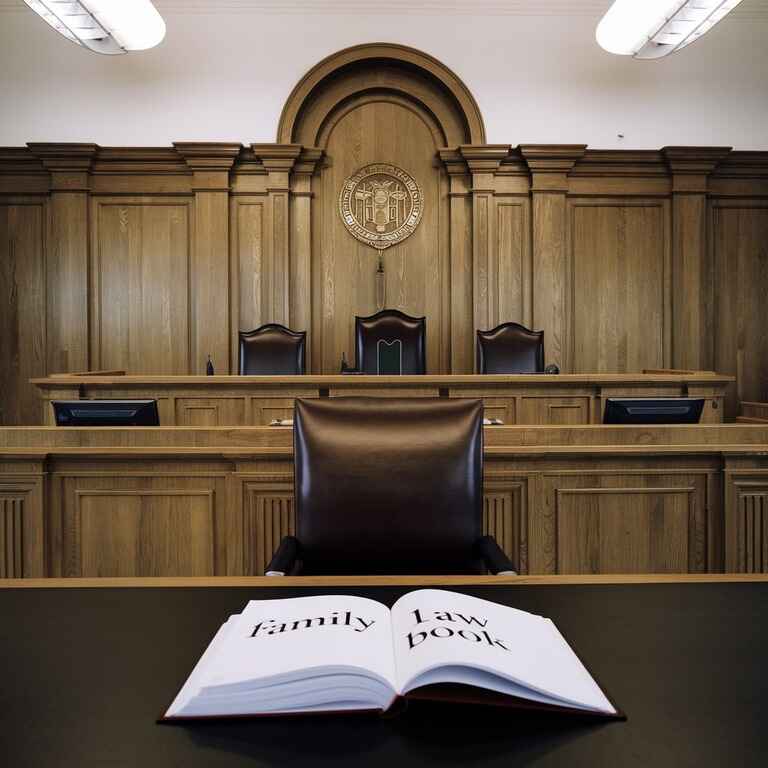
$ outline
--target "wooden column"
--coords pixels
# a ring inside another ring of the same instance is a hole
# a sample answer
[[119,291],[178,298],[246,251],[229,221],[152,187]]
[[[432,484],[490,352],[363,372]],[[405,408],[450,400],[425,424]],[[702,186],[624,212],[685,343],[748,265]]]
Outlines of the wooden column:
[[566,198],[568,190],[568,174],[586,150],[586,145],[521,145],[519,149],[531,172],[533,275],[533,328],[545,331],[546,357],[566,372],[571,369],[572,363],[568,334],[570,306],[568,270]]
[[665,147],[662,151],[672,174],[672,367],[696,370],[710,369],[714,362],[714,300],[713,269],[707,248],[707,192],[709,175],[731,150],[725,147]]
[[223,374],[230,373],[229,354],[231,329],[230,324],[229,297],[230,276],[229,267],[229,172],[242,146],[236,143],[185,143],[173,143],[193,174],[192,187],[195,197],[193,232],[193,264],[191,272],[191,350],[190,373],[206,373],[207,355],[211,356],[216,372]]
[[[304,148],[293,167],[290,179],[290,271],[289,300],[289,327],[298,331],[306,330],[311,337],[312,314],[311,299],[312,213],[312,180],[318,165],[324,154],[323,150],[316,148]],[[311,350],[312,346],[310,342],[307,346],[307,371],[312,370]]]
[[28,145],[31,152],[42,161],[44,167],[50,174],[50,198],[46,261],[46,365],[48,373],[86,370],[89,366],[88,328],[89,216],[90,167],[98,149],[96,144],[48,144],[34,143]]
[[267,188],[268,202],[265,212],[264,261],[264,273],[262,281],[270,285],[271,313],[267,318],[262,317],[263,322],[275,322],[290,326],[291,320],[291,297],[290,276],[291,258],[289,209],[290,191],[290,173],[301,154],[302,146],[294,144],[253,144],[252,148],[255,155],[262,163],[268,174]]
[[471,176],[466,162],[458,149],[444,149],[439,153],[449,177],[450,263],[450,306],[451,374],[474,373],[474,333],[467,320],[474,316],[473,305],[472,229],[471,188]]
[[495,189],[494,176],[501,162],[509,153],[510,145],[484,145],[480,146],[461,146],[460,152],[470,170],[472,181],[471,193],[472,205],[472,245],[474,324],[472,332],[476,329],[486,330],[494,326],[498,314],[496,303],[497,292],[492,284],[498,275],[498,245],[496,239],[494,193]]

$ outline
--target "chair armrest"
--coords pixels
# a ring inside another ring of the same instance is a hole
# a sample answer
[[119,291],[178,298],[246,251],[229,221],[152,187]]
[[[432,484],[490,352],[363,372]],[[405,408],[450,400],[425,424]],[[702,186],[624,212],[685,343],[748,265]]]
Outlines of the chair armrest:
[[291,573],[295,567],[299,552],[299,543],[297,538],[292,536],[286,536],[281,541],[279,546],[265,570],[265,576],[284,576]]
[[512,562],[503,551],[493,537],[487,535],[478,539],[476,546],[477,551],[479,555],[483,560],[488,570],[495,575],[517,575]]

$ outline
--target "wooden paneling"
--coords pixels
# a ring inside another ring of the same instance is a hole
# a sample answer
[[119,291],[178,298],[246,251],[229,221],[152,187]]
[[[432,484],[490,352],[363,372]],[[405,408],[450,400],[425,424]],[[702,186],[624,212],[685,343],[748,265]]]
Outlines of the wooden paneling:
[[227,397],[218,398],[175,398],[176,410],[175,425],[180,426],[224,426],[234,424],[247,424],[248,420],[246,416],[247,398]]
[[[313,278],[314,337],[312,341],[314,366],[318,372],[337,373],[343,352],[349,361],[354,360],[353,326],[355,315],[365,316],[377,311],[375,274],[380,257],[385,269],[385,304],[414,316],[427,315],[427,370],[434,373],[447,372],[450,351],[448,331],[442,319],[448,316],[449,294],[449,265],[441,231],[447,216],[446,178],[434,161],[437,148],[432,118],[397,99],[384,101],[382,97],[362,102],[336,120],[324,146],[328,161],[319,179],[313,226],[316,248]],[[364,166],[376,162],[394,162],[419,181],[424,197],[424,208],[421,221],[414,233],[404,241],[381,252],[357,241],[348,233],[338,213],[339,194],[345,180]]]
[[[240,198],[233,198],[231,211],[232,219],[232,249],[235,268],[238,274],[239,292],[233,299],[236,309],[235,330],[252,330],[267,322],[270,304],[267,275],[265,267],[263,245],[264,223],[264,203],[262,199]],[[237,360],[236,345],[233,351],[233,362]]]
[[[110,399],[157,398],[162,426],[227,426],[268,425],[272,419],[291,417],[295,398],[363,396],[372,397],[454,397],[483,399],[488,418],[500,418],[506,424],[588,424],[602,422],[604,400],[609,397],[674,397],[687,394],[707,398],[703,422],[718,423],[722,421],[724,392],[733,379],[707,374],[610,374],[458,376],[362,376],[358,375],[263,377],[211,376],[186,377],[96,376],[56,376],[34,381],[41,390],[41,400],[83,398]],[[44,409],[48,422],[52,424],[52,410],[50,405]]]
[[[290,430],[223,430],[206,441],[205,430],[121,430],[138,446],[106,448],[107,434],[70,430],[80,445],[43,450],[38,456],[51,480],[44,504],[12,480],[4,482],[4,570],[19,575],[19,552],[24,552],[23,576],[41,575],[42,569],[29,568],[28,540],[37,540],[35,551],[41,551],[44,539],[51,556],[47,574],[74,576],[259,574],[281,539],[294,531]],[[760,427],[719,428],[701,438],[708,442],[692,446],[676,445],[670,432],[662,444],[616,444],[632,435],[627,427],[612,438],[615,444],[593,445],[575,443],[584,428],[562,428],[557,445],[538,445],[538,430],[521,429],[516,432],[523,444],[503,446],[505,430],[487,430],[483,528],[496,537],[523,573],[586,573],[697,572],[723,569],[723,548],[728,569],[743,571],[765,570],[765,479],[765,445],[732,445],[729,431],[765,430]],[[751,467],[747,476],[738,475],[739,461]],[[4,448],[1,453],[19,457],[20,448]],[[635,430],[637,439],[653,437],[647,430]],[[247,431],[267,443],[248,439]],[[160,445],[142,447],[150,438]],[[19,526],[21,497],[23,530]],[[723,477],[723,462],[731,467]],[[31,512],[39,503],[40,516]]]
[[746,205],[742,202],[716,201],[712,204],[711,224],[712,234],[712,256],[714,264],[714,363],[721,371],[737,375],[737,387],[729,393],[726,406],[728,417],[738,414],[738,401],[763,401],[768,395],[768,325],[765,314],[765,303],[768,290],[768,205]]
[[23,556],[24,538],[24,497],[4,494],[0,496],[0,571],[4,578],[22,578],[24,574],[24,560]]
[[[115,367],[131,373],[202,373],[209,353],[219,374],[237,370],[237,330],[277,321],[308,332],[308,366],[311,373],[337,373],[342,352],[352,361],[354,315],[376,311],[376,271],[379,255],[384,263],[387,305],[427,318],[429,372],[468,374],[474,369],[475,330],[513,319],[545,332],[546,362],[558,364],[564,373],[672,367],[736,373],[740,387],[728,396],[726,414],[735,417],[739,398],[762,400],[768,373],[768,338],[761,308],[768,289],[768,165],[765,152],[733,152],[727,147],[666,147],[660,150],[588,150],[584,145],[486,144],[480,113],[466,86],[436,60],[402,46],[378,44],[341,51],[318,64],[291,92],[280,121],[279,144],[176,143],[170,148],[104,148],[91,144],[35,144],[3,151],[0,166],[0,293],[9,308],[0,313],[0,406],[6,423],[35,423],[34,393],[23,382],[32,375]],[[382,253],[357,242],[342,225],[338,209],[339,188],[347,177],[371,162],[394,163],[412,174],[424,191],[424,216],[413,236]],[[576,418],[565,403],[551,410],[555,422]],[[254,405],[243,412],[246,423],[264,421]],[[215,414],[201,408],[191,422],[213,422]],[[513,417],[511,402],[488,405]],[[173,402],[162,404],[167,419],[176,416]],[[706,419],[718,418],[709,400]],[[514,418],[520,420],[523,406],[517,401]]]
[[52,494],[61,506],[61,550],[52,554],[51,571],[66,576],[212,575],[226,572],[226,493],[224,477],[210,477],[209,463],[199,462],[180,472],[178,464],[137,462],[133,464],[123,462],[112,465],[97,463],[84,470],[82,466],[63,465],[52,481]]
[[726,569],[739,572],[760,573],[768,573],[768,472],[752,469],[732,470],[726,498],[725,559]]
[[576,477],[569,473],[550,472],[544,480],[543,497],[544,506],[531,524],[531,570],[554,573],[605,573],[692,572],[705,570],[707,565],[706,540],[706,479],[702,476],[680,474],[668,475],[648,467],[625,475],[616,470],[598,474],[584,473]]
[[493,280],[496,284],[498,297],[496,310],[491,326],[504,322],[515,321],[530,327],[531,321],[531,308],[530,293],[532,273],[530,242],[529,203],[527,198],[515,200],[502,198],[498,200],[496,207],[496,231],[498,255],[498,271]]
[[29,378],[46,373],[46,297],[45,274],[45,205],[40,201],[5,205],[0,201],[0,323],[0,423],[13,424],[31,424],[39,421],[39,402],[35,392],[29,387]]
[[75,513],[78,517],[80,576],[95,576],[211,575],[214,571],[214,528],[212,492],[128,490],[116,491],[94,490],[77,490]]
[[689,563],[689,526],[691,489],[624,489],[585,488],[557,491],[557,541],[562,544],[558,547],[557,573],[611,573],[688,572]]
[[0,472],[0,573],[5,578],[26,578],[36,575],[44,575],[44,502],[41,481],[24,478],[13,479],[10,473]]
[[663,202],[642,202],[576,201],[569,206],[570,227],[571,293],[572,321],[570,325],[572,370],[579,372],[594,371],[624,372],[663,367],[670,359],[665,330],[669,326],[670,308],[667,209]]
[[508,478],[487,475],[484,479],[483,533],[494,537],[502,550],[513,557],[516,568],[519,572],[528,572],[528,557],[527,530],[528,514],[527,505],[528,485],[526,479]]
[[[17,576],[238,575],[260,572],[282,536],[293,532],[292,432],[288,429],[240,428],[83,430],[34,428],[0,430],[0,569]],[[493,427],[485,430],[483,527],[500,541],[522,573],[593,573],[742,571],[767,571],[768,430],[762,425],[663,427]]]
[[190,366],[190,224],[188,200],[99,199],[94,204],[92,283],[92,359],[96,367],[122,369],[138,373],[187,373]]
[[85,192],[52,192],[49,203],[50,219],[50,234],[46,251],[46,288],[47,370],[61,372],[73,370],[85,370],[90,369],[88,339],[89,307],[88,270],[89,236],[88,197]]
[[520,400],[520,411],[516,423],[537,425],[560,424],[566,425],[573,424],[586,424],[591,423],[591,397],[553,397],[541,396],[527,397],[523,396]]
[[266,487],[265,483],[244,483],[243,516],[244,525],[243,535],[245,574],[262,575],[284,536],[295,535],[295,523],[293,507],[293,490],[282,490],[278,487]]
[[740,504],[743,515],[743,521],[741,525],[740,549],[743,554],[743,572],[768,572],[768,492],[760,492],[758,493],[745,493],[740,495]]

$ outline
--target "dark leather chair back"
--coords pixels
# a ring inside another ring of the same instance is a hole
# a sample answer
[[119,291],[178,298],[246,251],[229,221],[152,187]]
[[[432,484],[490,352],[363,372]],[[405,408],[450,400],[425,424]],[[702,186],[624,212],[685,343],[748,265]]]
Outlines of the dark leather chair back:
[[[363,373],[370,374],[379,374],[379,353],[381,345],[390,345],[395,344],[397,351],[401,356],[401,374],[426,374],[426,321],[424,317],[413,317],[394,309],[385,309],[371,316],[355,317],[356,369]],[[391,360],[392,356],[386,355]]]
[[477,557],[475,545],[482,533],[483,411],[480,400],[413,398],[409,399],[354,397],[295,401],[294,430],[296,538],[301,542],[303,574],[427,574],[484,573],[482,561]]
[[489,331],[477,331],[476,353],[477,357],[477,372],[481,374],[515,374],[544,372],[544,331],[532,331],[517,323],[510,322],[501,324]]
[[239,375],[303,375],[305,371],[305,346],[306,332],[296,332],[278,324],[266,324],[252,331],[239,332]]

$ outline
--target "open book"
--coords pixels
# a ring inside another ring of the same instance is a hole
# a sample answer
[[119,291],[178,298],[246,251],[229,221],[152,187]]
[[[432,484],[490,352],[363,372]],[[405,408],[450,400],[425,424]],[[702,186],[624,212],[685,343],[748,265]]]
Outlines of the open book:
[[250,601],[241,614],[232,616],[218,631],[162,720],[359,710],[389,710],[400,697],[480,702],[588,713],[608,717],[622,717],[548,618],[450,591],[423,589],[403,595],[391,609],[376,601],[354,596],[337,595]]

